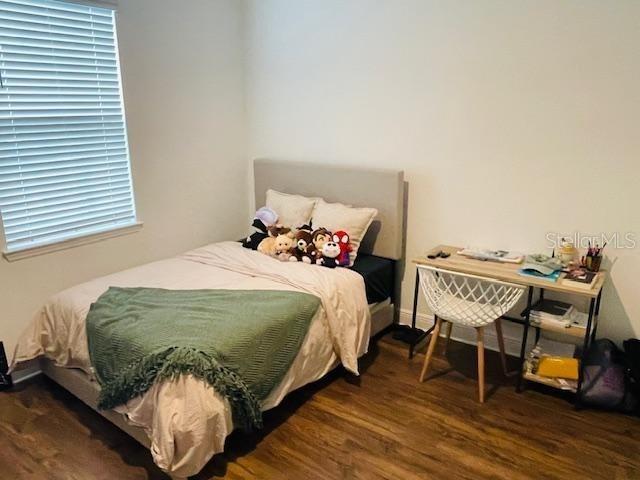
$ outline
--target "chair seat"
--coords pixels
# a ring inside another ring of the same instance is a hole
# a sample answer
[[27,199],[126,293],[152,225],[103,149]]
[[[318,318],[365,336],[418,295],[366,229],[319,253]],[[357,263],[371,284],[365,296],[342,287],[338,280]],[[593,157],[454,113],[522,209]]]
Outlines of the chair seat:
[[508,312],[522,295],[523,287],[517,285],[451,272],[445,270],[419,266],[419,272],[421,286],[430,310],[438,317],[449,322],[478,328],[491,323]]

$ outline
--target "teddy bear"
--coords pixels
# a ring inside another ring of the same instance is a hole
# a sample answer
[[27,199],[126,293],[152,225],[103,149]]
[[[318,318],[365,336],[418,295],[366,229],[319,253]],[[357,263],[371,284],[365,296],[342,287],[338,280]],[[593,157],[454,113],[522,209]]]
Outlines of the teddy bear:
[[286,234],[290,233],[290,229],[281,225],[282,224],[277,224],[271,226],[267,228],[268,236],[262,240],[259,244],[257,248],[258,251],[264,254],[274,257],[277,255],[276,250],[276,238],[282,234],[286,235]]
[[294,235],[290,230],[285,233],[280,233],[275,239],[275,257],[282,261],[288,261],[291,257],[291,251],[294,245]]
[[311,231],[299,229],[295,236],[295,242],[291,251],[292,256],[288,259],[291,261],[301,261],[310,264],[315,263],[318,256],[314,245],[312,241],[312,236],[310,232]]
[[252,226],[256,231],[241,241],[243,247],[256,250],[262,241],[269,236],[268,230],[266,230],[277,222],[278,217],[275,211],[267,207],[262,207],[257,210],[252,223]]
[[313,231],[312,236],[312,240],[314,245],[318,252],[322,252],[323,245],[330,240],[332,236],[330,231],[325,228],[318,228]]
[[332,241],[328,241],[323,245],[322,252],[322,256],[317,262],[317,264],[325,266],[329,268],[334,268],[340,265],[337,259],[341,252],[340,246],[336,243]]
[[307,255],[310,260],[311,265],[312,264],[316,264],[318,261],[322,256],[321,250],[318,250],[313,243],[308,246],[307,251]]

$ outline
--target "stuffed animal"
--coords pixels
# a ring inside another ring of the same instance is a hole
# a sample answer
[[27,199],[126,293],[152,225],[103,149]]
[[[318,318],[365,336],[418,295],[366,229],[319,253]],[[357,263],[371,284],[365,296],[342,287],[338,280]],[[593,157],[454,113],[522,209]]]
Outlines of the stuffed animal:
[[297,230],[295,237],[295,242],[291,251],[292,256],[288,259],[291,261],[301,261],[305,263],[315,263],[313,258],[310,254],[309,249],[311,246],[315,250],[312,241],[312,235],[308,230]]
[[309,224],[304,224],[295,229],[298,231],[306,231],[311,234],[313,230],[312,226]]
[[257,251],[266,255],[275,256],[275,237],[269,236],[263,239],[257,247]]
[[278,215],[275,211],[268,207],[262,207],[257,210],[254,218],[261,220],[263,224],[267,227],[273,226],[273,225],[277,224],[278,219]]
[[325,266],[329,268],[334,268],[340,265],[339,264],[337,258],[341,252],[340,246],[336,242],[329,241],[324,244],[322,251],[322,257],[316,262],[320,265]]
[[257,218],[254,218],[252,225],[256,230],[256,231],[244,239],[243,239],[241,243],[244,248],[248,248],[253,250],[257,250],[259,245],[263,240],[269,236],[267,230],[267,226],[264,225],[263,221]]
[[318,252],[322,252],[322,248],[326,242],[331,240],[331,232],[325,228],[319,228],[314,230],[312,234],[312,240],[314,245]]
[[283,224],[276,224],[269,227],[268,226],[268,231],[271,236],[276,237],[281,234],[286,234],[291,233],[291,229],[282,225]]
[[248,249],[257,250],[261,242],[269,236],[267,228],[275,224],[277,220],[277,213],[268,207],[262,207],[257,211],[253,220],[252,226],[256,231],[241,241],[243,247]]
[[286,261],[290,259],[291,255],[290,251],[292,250],[294,243],[294,235],[290,230],[285,233],[280,233],[275,239],[275,257],[282,261]]
[[306,256],[309,258],[311,264],[316,264],[317,262],[322,256],[321,250],[318,250],[312,242],[307,248]]
[[285,234],[290,233],[290,229],[279,224],[271,226],[267,228],[268,236],[261,241],[257,248],[258,251],[264,254],[274,257],[277,255],[276,250],[276,238],[281,234]]
[[338,260],[339,265],[344,266],[350,266],[350,258],[349,254],[352,250],[350,243],[350,239],[348,233],[341,230],[334,233],[332,238],[333,242],[337,243],[340,248],[340,254]]

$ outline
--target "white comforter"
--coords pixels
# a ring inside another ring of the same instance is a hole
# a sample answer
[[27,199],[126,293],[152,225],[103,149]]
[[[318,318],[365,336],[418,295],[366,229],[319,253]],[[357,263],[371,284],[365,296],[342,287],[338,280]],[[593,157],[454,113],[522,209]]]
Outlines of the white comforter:
[[[330,269],[298,263],[280,262],[257,252],[245,249],[235,242],[223,242],[197,249],[177,257],[153,263],[84,283],[53,296],[37,314],[18,342],[12,365],[44,354],[61,366],[80,368],[89,374],[92,370],[87,347],[85,320],[90,305],[111,286],[180,289],[263,289],[303,291],[318,296],[322,303],[311,324],[303,345],[283,381],[271,393],[262,406],[264,410],[277,406],[288,392],[322,377],[340,361],[351,372],[358,374],[357,358],[367,351],[370,327],[370,317],[362,276],[347,269]],[[156,384],[146,393],[117,408],[133,424],[144,428],[151,440],[151,450],[155,463],[173,476],[184,477],[197,473],[214,454],[223,451],[225,439],[233,428],[229,403],[208,385],[190,376],[183,376],[175,381]]]

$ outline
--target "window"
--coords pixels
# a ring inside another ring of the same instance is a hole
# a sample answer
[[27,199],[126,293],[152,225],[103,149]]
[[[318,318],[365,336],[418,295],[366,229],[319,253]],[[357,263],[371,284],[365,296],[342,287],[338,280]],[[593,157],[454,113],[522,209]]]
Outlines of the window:
[[55,0],[0,0],[0,212],[5,235],[6,253],[14,252],[125,227],[136,223],[124,112],[121,91],[114,10]]

